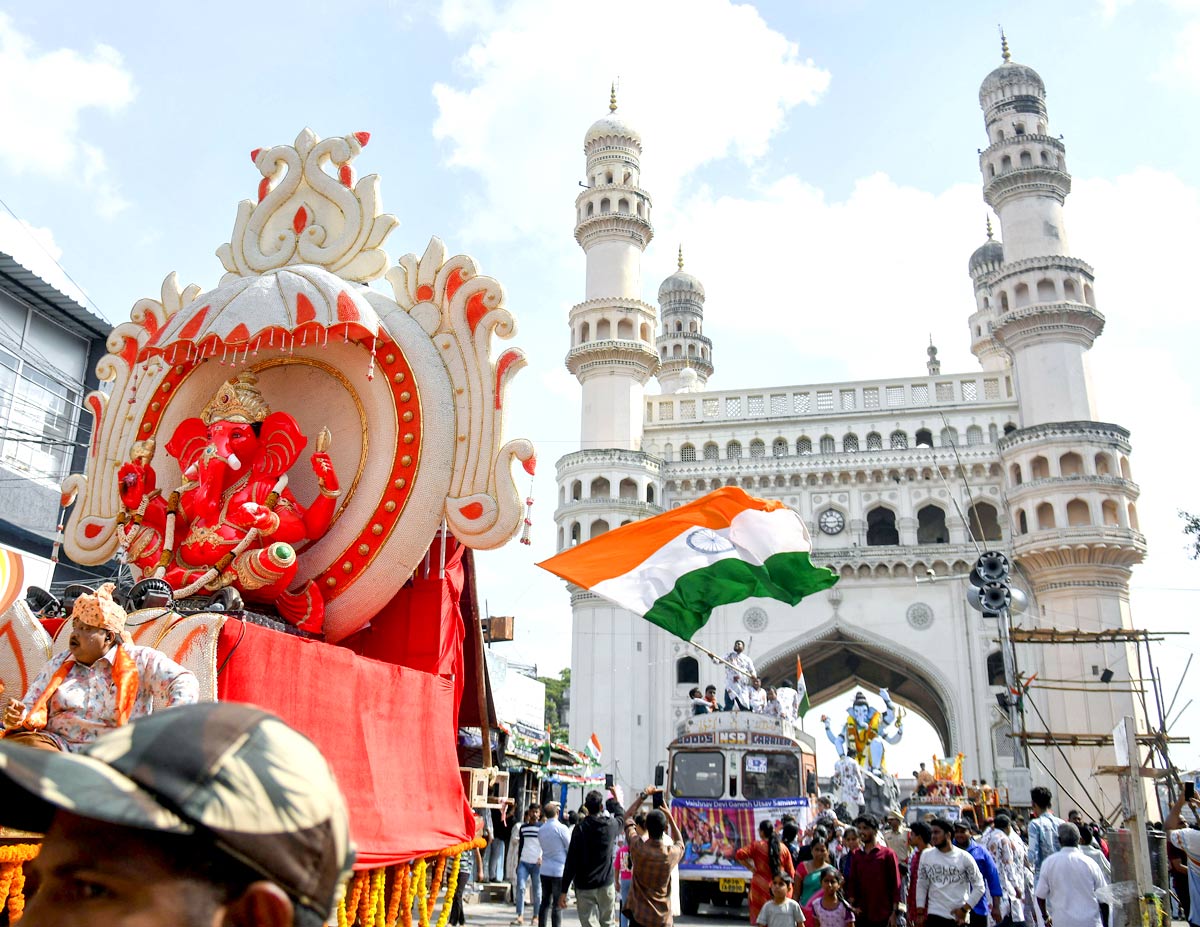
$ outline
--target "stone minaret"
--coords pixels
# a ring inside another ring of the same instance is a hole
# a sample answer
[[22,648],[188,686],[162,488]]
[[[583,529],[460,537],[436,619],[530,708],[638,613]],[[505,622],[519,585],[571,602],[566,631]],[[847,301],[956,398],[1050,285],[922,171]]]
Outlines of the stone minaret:
[[[986,370],[1012,369],[1006,387],[1016,390],[1020,426],[999,439],[1014,555],[1019,568],[1017,582],[1033,589],[1033,606],[1017,622],[1025,627],[1096,631],[1130,628],[1129,589],[1131,569],[1146,553],[1134,504],[1140,490],[1131,478],[1129,432],[1118,425],[1097,421],[1084,356],[1105,324],[1096,308],[1092,267],[1069,254],[1063,206],[1071,186],[1062,138],[1050,134],[1044,82],[1032,68],[1012,62],[1006,40],[1002,42],[1003,63],[984,79],[979,96],[990,145],[980,155],[984,199],[1000,219],[1003,244],[990,239],[970,258],[977,307],[970,320],[972,348]],[[1128,683],[1138,664],[1132,648],[1120,643],[1019,647],[1016,658],[1025,677],[1036,671],[1043,680],[1065,680],[1061,689],[1031,690],[1029,697],[1045,719],[1026,709],[1029,730],[1109,734],[1123,715],[1140,716]],[[1089,790],[1113,800],[1117,786],[1114,777],[1089,778],[1092,768],[1113,763],[1112,749],[1063,746],[1087,787],[1079,786],[1062,756],[1050,746],[1037,753],[1081,802]],[[1101,684],[1099,675],[1110,667],[1116,676],[1110,685]],[[1033,762],[1033,778],[1052,785]],[[1055,787],[1062,807],[1068,799]]]
[[[678,270],[664,280],[660,286],[658,295],[663,330],[656,341],[661,361],[657,377],[663,394],[676,392],[685,387],[691,389],[702,387],[713,372],[711,340],[703,334],[703,311],[705,296],[704,288],[698,279],[685,271],[681,245],[678,255]],[[684,374],[689,368],[694,374]]]

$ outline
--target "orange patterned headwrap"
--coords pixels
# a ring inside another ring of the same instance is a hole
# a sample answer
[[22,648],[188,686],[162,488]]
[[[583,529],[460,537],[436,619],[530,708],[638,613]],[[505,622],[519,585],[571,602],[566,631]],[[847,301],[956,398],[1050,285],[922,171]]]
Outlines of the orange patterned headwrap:
[[123,635],[127,616],[125,610],[112,600],[112,592],[116,586],[112,583],[105,583],[93,594],[83,594],[75,600],[71,615],[72,619],[90,626],[114,632],[119,638]]

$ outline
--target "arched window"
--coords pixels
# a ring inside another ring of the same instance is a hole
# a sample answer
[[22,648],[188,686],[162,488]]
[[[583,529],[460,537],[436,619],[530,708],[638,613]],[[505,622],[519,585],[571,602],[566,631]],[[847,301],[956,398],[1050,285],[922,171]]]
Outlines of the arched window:
[[820,450],[822,454],[830,454],[835,453],[836,449],[835,439],[829,435],[825,435],[820,440]]
[[984,541],[1001,540],[1002,538],[997,509],[988,502],[976,502],[968,511],[968,520],[972,537],[976,541]]
[[695,685],[699,683],[699,665],[696,658],[690,656],[686,656],[678,659],[676,663],[676,685]]
[[726,450],[726,457],[729,459],[740,459],[742,455],[742,445],[736,440],[727,443]]
[[617,327],[617,338],[621,340],[633,340],[634,334],[634,327],[632,322],[627,319],[618,320]]
[[1069,501],[1066,507],[1067,520],[1068,526],[1072,527],[1085,526],[1090,525],[1092,520],[1088,504],[1085,500],[1076,498]]
[[1013,485],[1020,485],[1023,481],[1021,468],[1019,463],[1013,463],[1010,468],[1010,479]]
[[749,445],[750,455],[751,458],[761,458],[765,457],[765,443],[759,439],[753,439]]
[[1040,161],[1042,165],[1046,166],[1050,166],[1052,162],[1049,153],[1043,149],[1040,153]]
[[811,455],[813,451],[812,441],[807,437],[801,437],[797,439],[796,446],[796,454],[800,456]]
[[1107,454],[1098,452],[1095,456],[1095,467],[1097,475],[1104,476],[1111,475],[1112,471],[1111,460]]
[[589,535],[589,539],[593,539],[607,532],[610,528],[609,524],[606,520],[598,519],[592,523]]
[[859,451],[859,443],[857,435],[850,433],[844,435],[842,444],[844,453],[855,453]]
[[571,497],[572,501],[578,501],[582,499],[582,484],[581,480],[574,480],[571,485]]
[[607,319],[599,319],[596,324],[596,340],[607,340],[611,338],[611,322]]
[[611,485],[609,480],[604,477],[597,477],[591,481],[589,496],[591,498],[607,498],[611,496]]
[[972,425],[967,428],[966,435],[967,445],[982,445],[984,441],[983,429],[976,425]]
[[703,448],[703,458],[706,460],[715,460],[719,459],[719,446],[714,442],[707,442]]
[[1135,531],[1140,531],[1136,509],[1133,503],[1128,503],[1128,516],[1129,528]]
[[1029,286],[1024,283],[1019,283],[1014,287],[1015,307],[1020,308],[1030,303],[1030,293]]
[[1008,312],[1010,307],[1007,291],[1001,291],[1000,296],[1000,304],[1001,312]]
[[1048,460],[1043,456],[1039,455],[1033,458],[1030,463],[1031,475],[1031,479],[1035,480],[1049,478]]
[[624,198],[618,200],[618,214],[629,214],[630,210],[629,201]]
[[1027,515],[1025,511],[1022,509],[1017,512],[1018,533],[1023,535],[1029,532]]
[[998,440],[999,432],[997,425],[994,422],[989,424],[988,429],[988,438],[989,442],[994,444]]
[[693,462],[697,459],[695,446],[689,443],[684,443],[680,449],[680,460],[683,462]]
[[607,198],[603,198],[600,203],[600,214],[607,214],[611,212],[611,201]]
[[899,537],[896,525],[895,513],[883,506],[879,506],[870,510],[867,514],[867,546],[893,546],[899,544]]
[[1119,519],[1117,503],[1110,499],[1105,499],[1102,503],[1102,519],[1105,526],[1115,527],[1119,526]]
[[1037,302],[1053,302],[1056,298],[1056,290],[1054,282],[1049,279],[1043,278],[1037,282]]
[[1001,173],[1012,170],[1012,160],[1010,156],[1006,155],[1001,158]]
[[1120,473],[1122,477],[1127,480],[1132,480],[1130,465],[1127,457],[1121,456],[1119,461]]
[[941,429],[939,438],[941,446],[946,447],[959,444],[957,430],[951,427]]
[[866,437],[866,451],[875,451],[883,449],[882,436],[876,432],[869,432]]
[[773,442],[772,448],[773,456],[776,457],[783,457],[787,456],[789,447],[787,440],[781,437]]
[[578,544],[581,539],[581,528],[579,522],[573,522],[571,529],[571,546]]
[[654,484],[648,484],[646,488],[646,502],[650,504],[655,504],[656,500],[656,494]]
[[1003,430],[1005,435],[1008,435],[1018,430],[1016,425],[1011,422],[1005,424]]
[[1036,510],[1038,526],[1038,530],[1054,529],[1056,526],[1056,519],[1052,504],[1045,502],[1038,505]]
[[587,343],[590,339],[590,328],[589,323],[585,321],[582,325],[580,331],[580,343]]
[[998,650],[988,654],[986,663],[988,680],[988,685],[993,686],[1002,686],[1006,685],[1003,659],[1002,652]]
[[651,326],[647,323],[642,323],[640,326],[640,339],[644,342],[649,343],[651,339]]
[[635,480],[631,478],[623,478],[618,485],[618,497],[622,499],[637,500],[639,496],[639,492],[637,484]]
[[1078,302],[1078,289],[1073,279],[1068,278],[1063,281],[1064,297],[1066,301]]
[[933,448],[933,441],[932,432],[928,429],[922,428],[917,431],[915,435],[915,446]]
[[675,323],[675,332],[682,332],[683,328],[682,321],[677,320]]
[[940,507],[931,504],[925,506],[918,510],[917,515],[918,524],[917,539],[918,544],[944,544],[949,543],[949,533],[946,526],[945,513]]
[[1061,456],[1059,462],[1060,470],[1060,474],[1065,477],[1070,476],[1079,476],[1083,475],[1083,463],[1082,458],[1078,453],[1070,452]]
[[889,438],[890,449],[908,449],[908,437],[905,432],[897,430],[892,432]]
[[1086,283],[1084,285],[1084,302],[1088,305],[1094,307],[1095,305],[1094,294],[1092,286]]
[[1024,168],[1032,167],[1033,163],[1032,154],[1028,151],[1022,151],[1020,154],[1020,165]]

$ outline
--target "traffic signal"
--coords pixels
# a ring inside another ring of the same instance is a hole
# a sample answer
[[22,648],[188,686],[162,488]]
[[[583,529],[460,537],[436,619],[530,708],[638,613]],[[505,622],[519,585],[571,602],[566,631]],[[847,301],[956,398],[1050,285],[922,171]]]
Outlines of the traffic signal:
[[1012,605],[1012,592],[1010,584],[1010,567],[1008,559],[1004,554],[997,551],[986,551],[978,559],[970,575],[971,586],[967,591],[968,602],[975,609],[982,612],[983,616],[991,618],[999,617],[1003,610]]

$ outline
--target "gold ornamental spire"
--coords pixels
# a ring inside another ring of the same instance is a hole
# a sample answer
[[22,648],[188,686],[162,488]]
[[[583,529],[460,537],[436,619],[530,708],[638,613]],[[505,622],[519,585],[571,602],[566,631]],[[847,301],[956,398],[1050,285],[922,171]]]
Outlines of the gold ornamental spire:
[[1002,60],[1006,64],[1011,62],[1011,56],[1005,32],[1002,25],[998,25],[1001,39]]
[[677,261],[679,270],[682,270],[684,266],[684,261],[682,251],[682,245],[680,244],[678,248],[678,256]]
[[990,215],[986,216],[986,224],[987,238],[989,241],[993,240],[993,230]]
[[609,106],[610,112],[615,112],[617,109],[617,98],[615,88],[615,81],[610,86],[610,97]]

